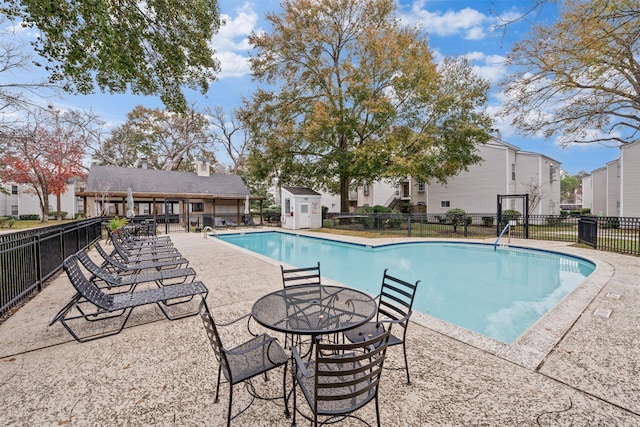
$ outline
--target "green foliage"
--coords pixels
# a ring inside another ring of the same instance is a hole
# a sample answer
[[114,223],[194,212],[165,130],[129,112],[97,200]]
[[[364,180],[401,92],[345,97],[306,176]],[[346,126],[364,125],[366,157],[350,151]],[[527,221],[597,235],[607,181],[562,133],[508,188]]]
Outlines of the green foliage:
[[11,228],[15,224],[16,220],[14,217],[10,216],[1,216],[0,219],[0,228]]
[[581,179],[577,176],[567,175],[569,174],[565,174],[560,178],[561,192],[561,200],[567,203],[571,203],[575,202],[575,190],[579,187],[581,183]]
[[[55,211],[50,211],[48,214],[49,218],[56,218],[57,216],[57,212]],[[60,211],[60,215],[62,219],[66,218],[68,212],[64,211]]]
[[562,216],[550,216],[546,217],[546,224],[549,226],[556,227],[561,225],[562,223]]
[[634,0],[566,0],[561,3],[560,16],[549,24],[533,26],[530,35],[514,45],[507,57],[507,65],[516,70],[505,82],[505,103],[501,114],[511,118],[511,123],[527,134],[543,135],[546,139],[558,134],[558,140],[565,145],[585,143],[629,143],[637,140],[637,131],[640,126],[640,115],[637,101],[640,97],[640,58],[638,54],[638,2]]
[[277,205],[272,205],[263,210],[263,221],[268,222],[279,222],[281,219],[281,206]]
[[116,215],[115,217],[109,220],[107,224],[107,226],[110,231],[114,231],[119,229],[127,224],[128,224],[128,222],[127,218],[120,218]]
[[602,226],[602,228],[612,229],[616,229],[620,228],[620,222],[618,217],[607,217],[605,222]]
[[454,229],[454,232],[456,232],[458,226],[465,223],[466,219],[466,213],[463,209],[459,208],[451,208],[445,213],[445,217],[446,223],[453,225]]
[[492,216],[482,216],[482,221],[483,225],[489,227],[493,226],[494,221],[494,217]]
[[320,2],[313,0],[284,1],[282,14],[266,16],[272,31],[256,33],[249,38],[256,51],[251,60],[253,75],[263,85],[244,104],[238,115],[252,136],[248,160],[252,180],[268,180],[278,178],[280,183],[310,185],[341,196],[341,211],[348,212],[348,195],[353,186],[381,179],[405,178],[409,176],[425,181],[436,178],[442,182],[480,160],[475,151],[477,145],[488,140],[491,123],[482,108],[486,102],[489,84],[477,76],[468,60],[447,58],[437,66],[427,40],[420,29],[403,25],[396,14],[397,5],[394,0],[351,0]]
[[36,214],[23,214],[25,215],[20,215],[19,218],[21,220],[39,220],[41,219],[40,215]]
[[25,26],[36,27],[40,34],[33,42],[36,52],[45,59],[44,69],[49,73],[51,82],[63,82],[63,88],[70,93],[90,94],[97,88],[108,93],[123,93],[128,90],[137,95],[159,95],[164,104],[176,111],[185,111],[186,104],[183,88],[198,89],[205,94],[219,67],[210,42],[220,25],[218,6],[216,0],[148,0],[144,2],[99,0],[89,1],[49,0],[8,0],[4,10],[9,18],[22,17]]
[[210,135],[210,123],[205,115],[189,108],[183,113],[172,113],[168,111],[155,108],[149,108],[139,105],[127,114],[127,122],[113,130],[110,138],[106,140],[94,154],[93,159],[96,164],[135,168],[140,166],[140,159],[146,158],[149,169],[190,171],[195,172],[195,158],[203,158],[208,160],[212,166],[216,162],[212,137]]
[[516,210],[508,209],[509,210],[504,210],[502,213],[502,224],[506,225],[509,221],[516,221],[520,222],[521,217],[521,213],[520,212]]

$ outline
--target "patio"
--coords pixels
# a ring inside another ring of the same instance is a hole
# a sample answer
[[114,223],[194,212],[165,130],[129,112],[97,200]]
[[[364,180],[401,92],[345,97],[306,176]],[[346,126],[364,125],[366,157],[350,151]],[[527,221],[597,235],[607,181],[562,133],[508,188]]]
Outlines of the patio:
[[[600,290],[556,346],[533,366],[508,359],[417,323],[408,330],[408,353],[413,384],[406,385],[403,370],[384,370],[380,395],[382,426],[479,425],[640,425],[640,309],[640,258],[570,247],[566,243],[518,240],[515,244],[556,249],[594,259],[607,271],[604,287]],[[225,425],[228,385],[222,386],[220,403],[214,404],[217,365],[198,316],[168,323],[155,307],[134,311],[126,329],[118,335],[82,344],[75,342],[59,323],[48,328],[49,321],[74,293],[64,272],[0,327],[0,403],[4,425]],[[173,233],[171,239],[209,289],[207,302],[216,320],[222,322],[249,312],[255,299],[282,286],[279,263],[256,257],[196,233]],[[239,426],[289,426],[282,403],[257,401],[233,423]],[[258,378],[253,381],[259,393],[276,392],[281,383],[272,375],[266,384]],[[245,389],[238,388],[234,394],[234,410],[239,410],[250,399]],[[387,366],[400,366],[401,348],[390,348]],[[374,406],[369,405],[359,412],[368,420],[375,421]],[[592,315],[598,307],[613,310],[609,318]],[[361,425],[347,420],[342,426]],[[375,244],[394,239],[376,239]]]

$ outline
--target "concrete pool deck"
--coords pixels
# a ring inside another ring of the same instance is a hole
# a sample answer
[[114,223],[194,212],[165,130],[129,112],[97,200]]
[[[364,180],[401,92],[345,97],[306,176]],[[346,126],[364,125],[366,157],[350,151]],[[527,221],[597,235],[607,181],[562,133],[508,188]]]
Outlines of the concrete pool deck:
[[[511,244],[560,251],[584,257],[597,262],[597,269],[575,296],[565,299],[558,309],[509,347],[429,317],[416,315],[408,333],[408,353],[413,384],[406,385],[403,371],[384,370],[380,392],[382,426],[479,425],[549,425],[640,425],[640,309],[640,258],[573,247],[563,242],[512,240]],[[59,323],[49,327],[49,321],[74,293],[66,275],[62,274],[0,326],[0,417],[5,425],[225,425],[228,387],[223,384],[220,403],[214,404],[217,364],[198,317],[168,322],[153,307],[136,308],[126,329],[118,335],[78,345]],[[279,263],[242,251],[216,239],[204,239],[202,234],[173,233],[170,237],[209,289],[208,304],[219,323],[249,312],[257,297],[281,287]],[[289,426],[281,402],[257,401],[232,423],[239,426]],[[252,381],[261,394],[275,393],[280,383],[273,374],[271,382]],[[240,387],[234,390],[234,408],[237,412],[248,399],[248,392]],[[330,236],[374,245],[407,239],[368,239],[340,236]],[[401,366],[401,348],[390,348],[388,366]],[[372,423],[375,419],[375,406],[369,405],[358,413]],[[241,339],[236,330],[225,332],[226,343]],[[593,314],[599,309],[612,310],[609,318]],[[348,420],[339,425],[362,425]],[[309,425],[300,418],[298,425]]]

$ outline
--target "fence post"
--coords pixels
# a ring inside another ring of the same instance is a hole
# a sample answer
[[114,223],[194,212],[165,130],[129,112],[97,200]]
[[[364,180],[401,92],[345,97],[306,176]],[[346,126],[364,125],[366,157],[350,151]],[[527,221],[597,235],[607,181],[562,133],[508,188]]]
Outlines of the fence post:
[[411,237],[412,229],[411,216],[409,213],[407,221],[408,225],[408,237]]

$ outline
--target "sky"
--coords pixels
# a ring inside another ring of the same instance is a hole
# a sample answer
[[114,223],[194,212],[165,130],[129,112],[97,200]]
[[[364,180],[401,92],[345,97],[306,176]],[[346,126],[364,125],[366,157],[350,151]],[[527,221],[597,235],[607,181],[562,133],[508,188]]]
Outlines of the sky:
[[[561,168],[570,174],[576,174],[581,171],[591,172],[619,156],[619,149],[595,144],[575,145],[563,149],[554,138],[549,139],[524,136],[505,120],[497,118],[496,113],[501,106],[502,91],[498,84],[509,71],[504,65],[504,61],[513,43],[526,37],[531,25],[553,22],[559,16],[558,5],[549,4],[504,29],[500,24],[521,15],[532,7],[533,0],[398,0],[400,18],[409,25],[420,25],[428,35],[437,62],[447,56],[467,56],[472,62],[478,74],[492,83],[487,110],[494,119],[503,140],[524,150],[541,153],[561,163]],[[266,13],[279,13],[281,0],[258,0],[243,2],[235,0],[217,0],[225,23],[211,41],[222,67],[217,81],[212,82],[206,95],[189,91],[186,98],[198,108],[221,106],[228,112],[240,105],[242,97],[250,97],[256,86],[252,80],[248,62],[248,54],[251,49],[246,37],[253,31],[269,31],[268,23],[264,18]],[[139,104],[149,108],[164,107],[158,98],[119,94],[97,94],[88,95],[66,95],[45,101],[57,108],[90,109],[104,120],[107,126],[118,126],[126,121],[126,114]],[[24,31],[20,36],[26,39],[35,35]],[[222,152],[218,150],[215,155],[223,162]]]

